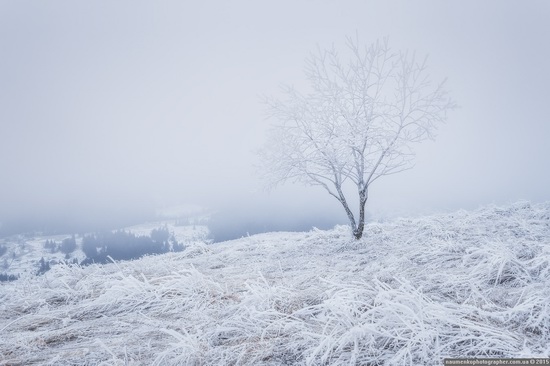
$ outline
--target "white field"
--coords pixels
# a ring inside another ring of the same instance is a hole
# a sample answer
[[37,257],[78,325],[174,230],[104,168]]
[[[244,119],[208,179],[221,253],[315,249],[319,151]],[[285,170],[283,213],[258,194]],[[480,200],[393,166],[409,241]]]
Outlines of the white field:
[[76,236],[77,249],[70,254],[68,259],[65,258],[65,254],[59,251],[53,253],[48,249],[44,248],[44,243],[48,240],[52,240],[59,244],[66,238],[71,238],[70,234],[62,235],[39,235],[31,237],[27,237],[20,235],[11,237],[3,240],[3,245],[7,247],[7,251],[0,259],[0,273],[4,273],[23,276],[34,276],[39,268],[38,262],[43,258],[53,266],[55,263],[67,260],[72,262],[75,258],[79,262],[85,259],[86,255],[82,252],[81,247],[82,238]]
[[147,257],[135,261],[85,267],[58,265],[42,276],[25,278],[0,285],[0,365],[379,365],[441,365],[444,357],[550,357],[550,203],[538,204],[519,203],[506,207],[487,207],[479,210],[368,224],[363,240],[352,240],[347,227],[303,233],[269,233],[213,245],[192,244],[183,252]]

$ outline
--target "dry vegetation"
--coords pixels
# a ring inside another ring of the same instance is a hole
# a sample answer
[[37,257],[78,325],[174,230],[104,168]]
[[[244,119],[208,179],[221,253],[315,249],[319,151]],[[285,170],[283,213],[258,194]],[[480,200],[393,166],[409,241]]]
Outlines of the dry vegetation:
[[443,357],[505,356],[510,357],[550,357],[550,204],[518,203],[504,208],[488,207],[472,212],[463,212],[367,225],[364,240],[354,241],[347,227],[304,233],[269,233],[213,245],[192,245],[183,252],[147,257],[135,261],[85,267],[58,265],[41,277],[29,277],[0,285],[0,365],[292,365],[440,365]]

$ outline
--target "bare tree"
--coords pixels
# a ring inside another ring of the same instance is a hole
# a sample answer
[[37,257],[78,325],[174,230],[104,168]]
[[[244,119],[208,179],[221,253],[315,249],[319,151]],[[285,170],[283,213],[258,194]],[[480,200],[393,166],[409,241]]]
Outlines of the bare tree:
[[[406,52],[393,53],[388,46],[387,39],[361,48],[358,40],[348,37],[346,58],[342,57],[335,49],[319,50],[307,59],[305,72],[312,89],[305,95],[290,87],[285,88],[286,100],[267,98],[268,114],[279,122],[272,126],[266,146],[261,151],[264,178],[273,185],[291,181],[322,187],[341,203],[349,219],[355,239],[361,239],[365,222],[365,209],[370,185],[381,177],[400,172],[412,167],[413,153],[411,145],[432,137],[438,124],[445,121],[447,111],[455,106],[448,97],[443,82],[434,86],[427,72],[426,58],[419,62],[415,54]],[[352,186],[357,195],[354,201],[349,201],[344,184]],[[358,203],[358,218],[350,207],[350,202]]]

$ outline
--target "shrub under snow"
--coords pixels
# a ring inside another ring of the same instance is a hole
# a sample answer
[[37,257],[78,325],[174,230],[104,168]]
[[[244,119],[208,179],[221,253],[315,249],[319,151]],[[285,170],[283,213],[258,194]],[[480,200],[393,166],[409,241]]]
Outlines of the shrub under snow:
[[28,277],[0,285],[0,364],[117,365],[440,365],[444,357],[550,357],[550,204],[519,203],[506,207],[489,207],[474,211],[369,224],[361,241],[353,240],[347,227],[304,233],[269,233],[214,245],[189,247],[183,252],[146,257],[140,260],[85,267],[58,265],[42,277]]

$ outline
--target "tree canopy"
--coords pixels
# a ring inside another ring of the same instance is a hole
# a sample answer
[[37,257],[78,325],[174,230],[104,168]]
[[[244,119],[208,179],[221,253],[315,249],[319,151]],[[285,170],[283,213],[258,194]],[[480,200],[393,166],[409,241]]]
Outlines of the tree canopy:
[[[266,146],[260,153],[264,167],[263,174],[269,184],[274,185],[291,181],[322,187],[342,204],[349,219],[355,238],[361,238],[365,219],[364,211],[370,185],[381,177],[411,168],[414,156],[413,144],[432,138],[438,125],[446,120],[447,111],[455,106],[447,94],[444,81],[434,84],[427,72],[426,57],[419,60],[414,52],[394,52],[389,48],[387,39],[365,46],[360,46],[359,41],[348,36],[344,56],[333,47],[326,50],[320,49],[306,60],[305,73],[311,89],[306,92],[300,92],[292,87],[284,88],[285,100],[270,98],[266,100],[269,115],[277,121],[271,128]],[[358,216],[352,210],[344,189],[345,184],[352,184],[357,195]]]

